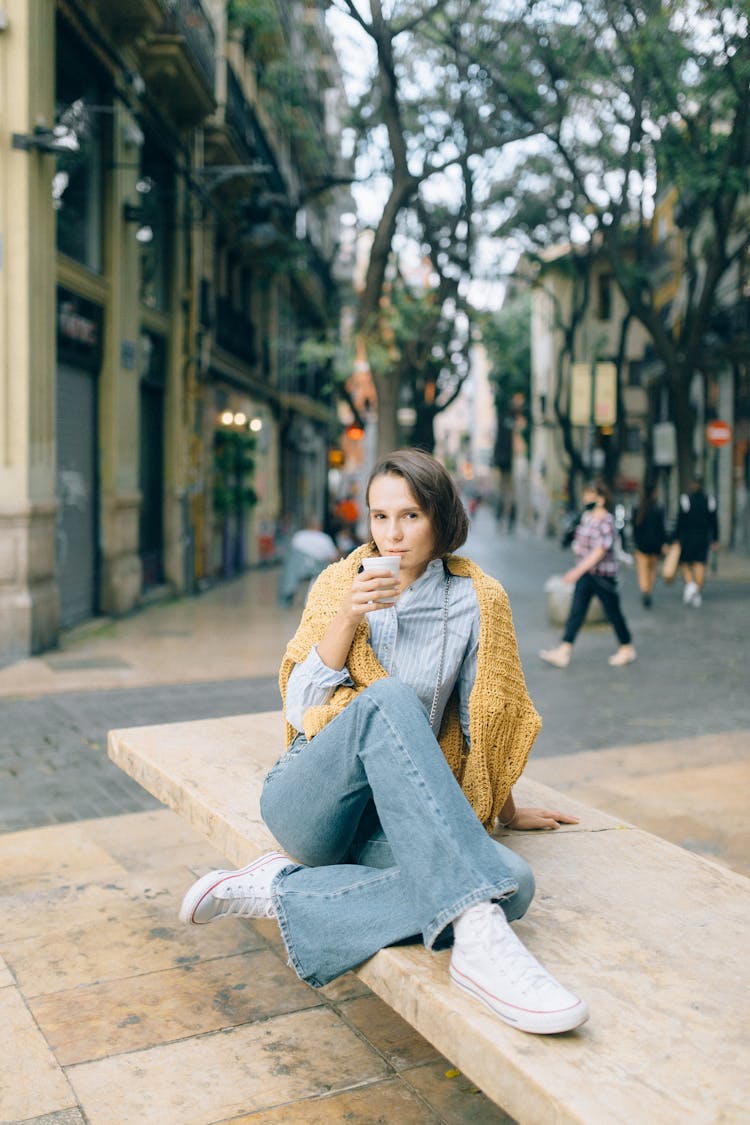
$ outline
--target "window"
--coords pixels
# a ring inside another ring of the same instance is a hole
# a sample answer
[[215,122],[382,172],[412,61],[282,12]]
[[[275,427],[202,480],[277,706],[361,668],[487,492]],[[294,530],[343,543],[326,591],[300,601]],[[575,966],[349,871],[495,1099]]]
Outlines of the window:
[[610,320],[612,315],[612,275],[608,273],[603,273],[598,276],[598,319],[604,321]]
[[643,442],[641,430],[639,426],[627,426],[625,434],[625,451],[629,453],[641,453],[643,448]]
[[142,151],[141,162],[141,173],[137,186],[139,207],[143,215],[143,221],[136,235],[139,241],[140,277],[140,300],[149,307],[163,311],[168,310],[171,249],[171,225],[174,221],[174,177],[169,156],[147,137]]
[[105,109],[105,83],[93,59],[82,51],[79,44],[70,36],[63,22],[58,19],[56,87],[56,124],[66,126],[76,147],[58,156],[53,181],[53,205],[57,215],[56,237],[58,250],[93,270],[101,273],[103,265],[103,131],[107,116]]
[[638,387],[643,386],[643,362],[640,360],[629,361],[628,370],[628,385]]

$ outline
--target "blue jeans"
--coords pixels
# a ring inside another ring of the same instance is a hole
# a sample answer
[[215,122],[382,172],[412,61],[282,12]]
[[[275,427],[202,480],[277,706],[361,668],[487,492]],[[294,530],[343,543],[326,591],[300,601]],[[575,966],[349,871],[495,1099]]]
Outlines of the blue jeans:
[[621,609],[616,579],[589,573],[585,573],[576,582],[572,602],[563,637],[563,642],[573,643],[585,619],[590,602],[595,595],[599,598],[607,618],[612,626],[621,645],[631,644],[631,636]]
[[428,715],[413,690],[394,678],[383,679],[370,686],[309,742],[300,735],[267,775],[261,799],[262,818],[281,845],[298,863],[277,875],[271,891],[291,964],[301,979],[318,988],[360,963],[385,946],[420,935],[428,949],[441,937],[450,938],[452,921],[474,903],[499,900],[509,920],[522,917],[534,894],[534,876],[526,861],[490,837],[460,789],[429,726]]

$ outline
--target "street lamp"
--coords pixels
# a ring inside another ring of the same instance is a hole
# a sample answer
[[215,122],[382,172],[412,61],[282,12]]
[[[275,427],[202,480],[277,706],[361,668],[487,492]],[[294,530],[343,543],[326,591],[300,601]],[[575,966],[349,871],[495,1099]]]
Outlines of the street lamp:
[[65,125],[58,125],[51,128],[39,124],[32,134],[12,133],[12,147],[19,150],[58,154],[76,152],[80,150],[79,140],[74,130]]

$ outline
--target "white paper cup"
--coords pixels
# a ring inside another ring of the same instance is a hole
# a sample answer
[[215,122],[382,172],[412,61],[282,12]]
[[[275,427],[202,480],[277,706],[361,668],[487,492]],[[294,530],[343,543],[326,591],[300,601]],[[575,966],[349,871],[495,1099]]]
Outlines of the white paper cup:
[[394,555],[389,556],[383,556],[369,557],[362,559],[361,564],[364,571],[391,571],[395,578],[399,577],[401,556]]

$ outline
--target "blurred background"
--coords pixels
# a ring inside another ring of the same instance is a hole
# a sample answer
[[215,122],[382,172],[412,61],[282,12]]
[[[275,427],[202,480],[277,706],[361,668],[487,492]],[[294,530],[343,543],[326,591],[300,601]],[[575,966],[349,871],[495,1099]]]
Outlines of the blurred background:
[[367,534],[362,489],[377,453],[406,443],[434,450],[456,476],[469,507],[492,510],[499,535],[518,529],[537,537],[559,539],[586,477],[602,474],[614,490],[624,531],[642,485],[650,484],[673,522],[680,494],[697,474],[717,501],[722,548],[745,558],[750,552],[750,404],[749,109],[747,13],[742,5],[702,5],[689,19],[686,5],[500,4],[491,0],[7,0],[0,13],[0,666],[54,648],[67,629],[177,595],[194,595],[253,568],[277,565],[295,531],[316,520],[345,549]]

